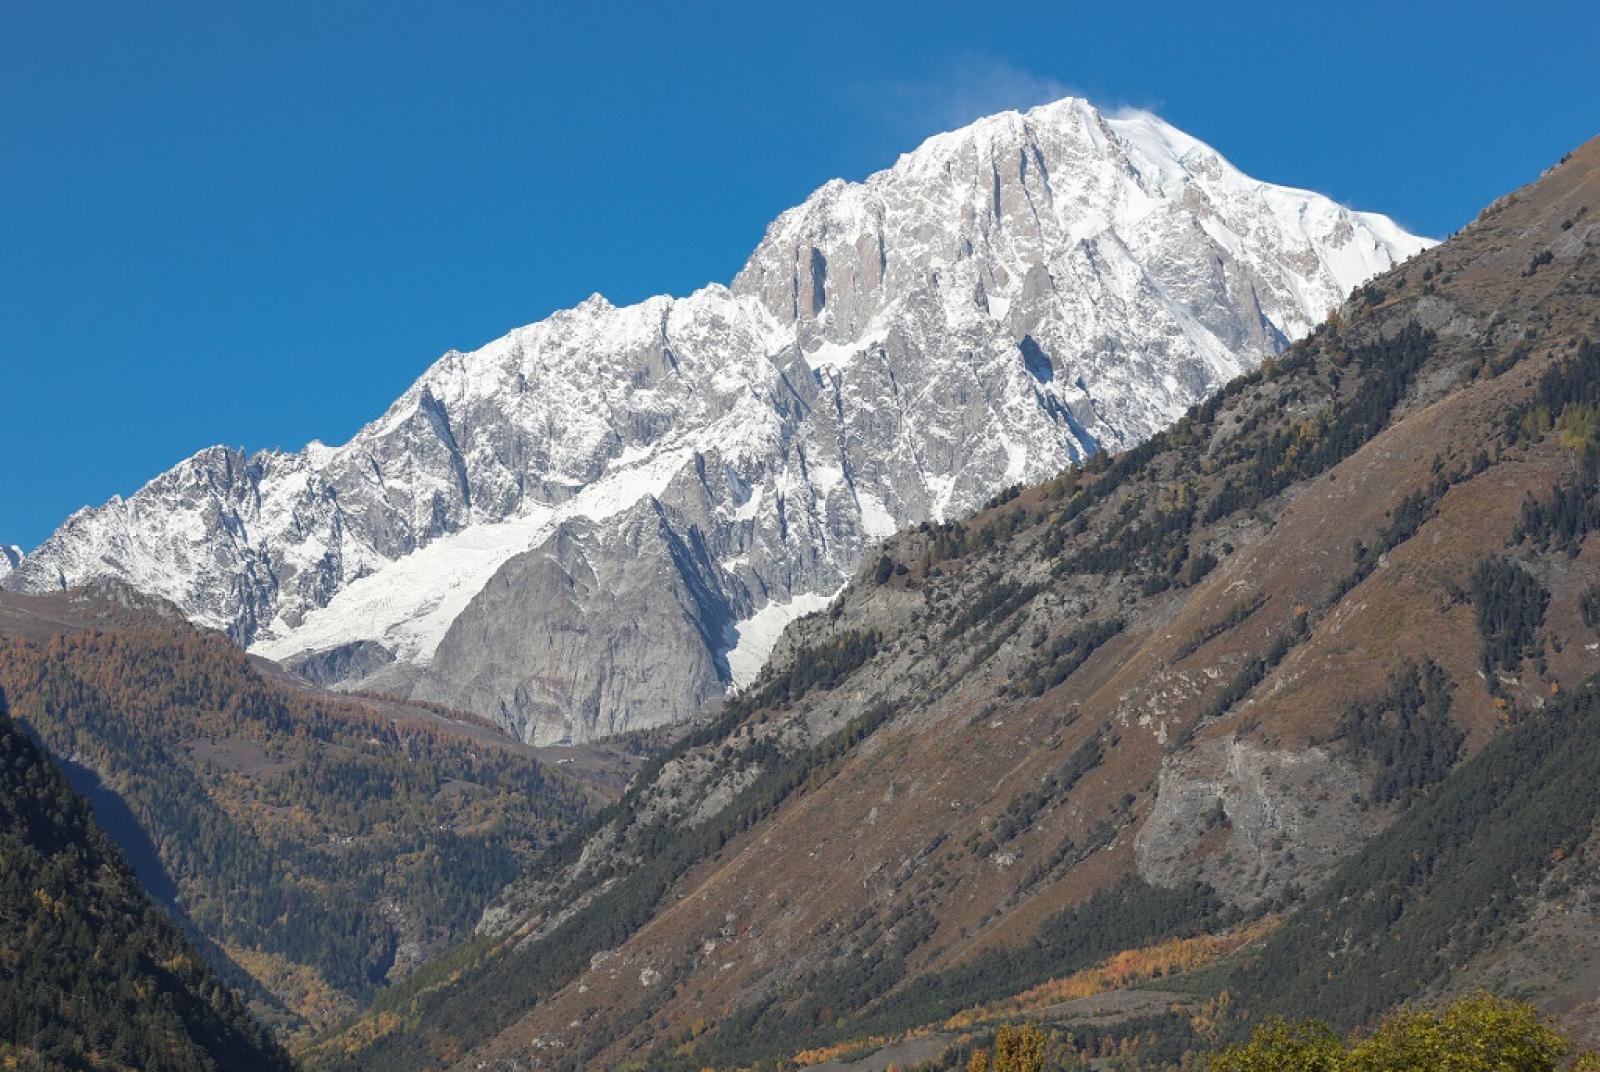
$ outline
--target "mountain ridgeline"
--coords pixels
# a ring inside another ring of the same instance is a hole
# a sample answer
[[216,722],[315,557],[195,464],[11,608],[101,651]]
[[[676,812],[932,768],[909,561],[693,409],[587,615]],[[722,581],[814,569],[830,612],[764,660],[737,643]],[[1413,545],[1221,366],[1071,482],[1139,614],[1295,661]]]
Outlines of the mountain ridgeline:
[[[1592,964],[1600,961],[1600,829],[1591,796],[1600,713],[1589,679],[1600,666],[1600,511],[1600,142],[1591,142],[1443,243],[1370,280],[1315,331],[1126,452],[1094,455],[1041,483],[1008,489],[963,522],[926,521],[878,545],[832,606],[791,625],[758,679],[643,771],[623,797],[549,852],[486,911],[476,940],[425,967],[308,1054],[317,1068],[771,1067],[875,1049],[955,1063],[1009,1009],[1048,1023],[1064,1062],[1109,1056],[1173,1065],[1239,1035],[1256,1017],[1276,1012],[1354,1026],[1405,1000],[1485,985],[1522,992],[1592,1043]],[[1113,967],[1163,988],[1090,1008],[1079,1002]]]
[[217,446],[185,460],[129,497],[75,513],[42,546],[0,570],[6,588],[43,594],[108,576],[172,601],[191,619],[323,683],[437,702],[490,717],[533,744],[579,740],[688,719],[757,672],[785,622],[826,603],[879,541],[905,526],[966,515],[1005,485],[1044,479],[1075,458],[1134,445],[1313,327],[1354,286],[1428,245],[1383,218],[1242,175],[1216,151],[1149,115],[1108,116],[1071,99],[938,135],[863,183],[830,182],[775,221],[731,284],[618,309],[599,295],[469,353],[448,353],[347,445],[251,455]]

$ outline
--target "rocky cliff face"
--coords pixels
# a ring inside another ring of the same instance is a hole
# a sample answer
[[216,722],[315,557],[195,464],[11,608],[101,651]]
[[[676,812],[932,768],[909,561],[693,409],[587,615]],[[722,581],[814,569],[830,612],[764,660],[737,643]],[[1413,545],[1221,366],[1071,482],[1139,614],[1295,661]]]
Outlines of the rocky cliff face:
[[897,528],[970,511],[1003,486],[1041,479],[1073,459],[1142,441],[1208,393],[1301,336],[1356,284],[1427,245],[1384,219],[1242,176],[1213,150],[1146,114],[1111,119],[1076,99],[941,134],[863,183],[831,182],[777,220],[732,285],[617,309],[598,296],[470,353],[447,353],[379,418],[343,447],[250,455],[218,447],[197,454],[130,496],[74,515],[3,582],[18,591],[51,590],[108,574],[176,602],[195,620],[324,681],[429,697],[488,714],[531,742],[576,739],[683,718],[761,665],[782,622],[840,587],[866,553]]

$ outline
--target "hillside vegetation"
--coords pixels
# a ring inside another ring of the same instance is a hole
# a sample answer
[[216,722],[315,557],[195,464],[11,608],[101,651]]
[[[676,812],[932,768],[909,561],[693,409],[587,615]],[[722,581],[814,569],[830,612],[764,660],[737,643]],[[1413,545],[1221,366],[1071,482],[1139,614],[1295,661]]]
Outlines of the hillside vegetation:
[[90,809],[6,711],[5,695],[0,694],[0,897],[0,1065],[8,1069],[113,1072],[290,1072],[293,1064],[232,991],[211,972],[177,926],[147,899],[127,865],[91,816]]
[[215,966],[250,995],[258,1011],[285,1029],[321,1026],[356,1011],[386,982],[400,978],[445,945],[467,936],[488,898],[587,812],[591,797],[581,786],[548,772],[524,749],[486,727],[452,727],[446,719],[388,712],[374,704],[320,694],[266,677],[224,638],[177,622],[137,619],[113,627],[0,636],[0,684],[12,699],[13,715],[59,757],[128,853],[145,886],[190,928]]

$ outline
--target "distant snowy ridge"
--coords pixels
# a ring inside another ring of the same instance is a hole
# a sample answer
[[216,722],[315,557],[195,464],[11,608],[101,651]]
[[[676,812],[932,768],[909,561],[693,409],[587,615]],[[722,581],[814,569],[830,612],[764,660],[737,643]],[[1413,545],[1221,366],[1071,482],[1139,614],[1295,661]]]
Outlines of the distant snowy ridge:
[[470,353],[448,352],[380,417],[340,448],[313,444],[297,454],[203,450],[128,497],[78,512],[2,583],[39,591],[109,574],[174,602],[193,618],[325,682],[388,690],[470,707],[539,742],[588,737],[688,717],[730,682],[752,678],[787,620],[835,592],[875,543],[899,527],[970,511],[1003,485],[1041,479],[1094,449],[1123,449],[1170,423],[1194,402],[1307,332],[1359,283],[1429,245],[1381,216],[1350,211],[1317,194],[1250,180],[1209,147],[1145,113],[1109,118],[1074,98],[1022,113],[1004,113],[934,138],[860,184],[834,180],[777,219],[732,284],[616,309],[599,295]]
[[22,549],[15,545],[0,545],[0,581],[2,581],[20,565],[24,557]]

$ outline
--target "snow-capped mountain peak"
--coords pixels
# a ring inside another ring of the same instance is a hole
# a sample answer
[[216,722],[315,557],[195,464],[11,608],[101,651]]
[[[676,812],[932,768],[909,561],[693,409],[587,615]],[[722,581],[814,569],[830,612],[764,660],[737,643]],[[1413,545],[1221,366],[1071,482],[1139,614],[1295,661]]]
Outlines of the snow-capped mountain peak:
[[680,719],[760,665],[783,623],[839,587],[874,544],[897,527],[968,511],[1005,484],[1040,479],[1091,450],[1130,446],[1315,325],[1352,287],[1429,244],[1380,217],[1243,175],[1210,147],[1143,112],[1107,118],[1083,100],[1070,99],[937,135],[862,182],[831,181],[774,221],[733,284],[616,308],[600,294],[468,353],[448,352],[347,445],[251,455],[216,447],[192,456],[133,495],[75,515],[4,582],[39,590],[110,574],[173,601],[198,621],[323,680],[396,691],[473,708],[542,743]]

